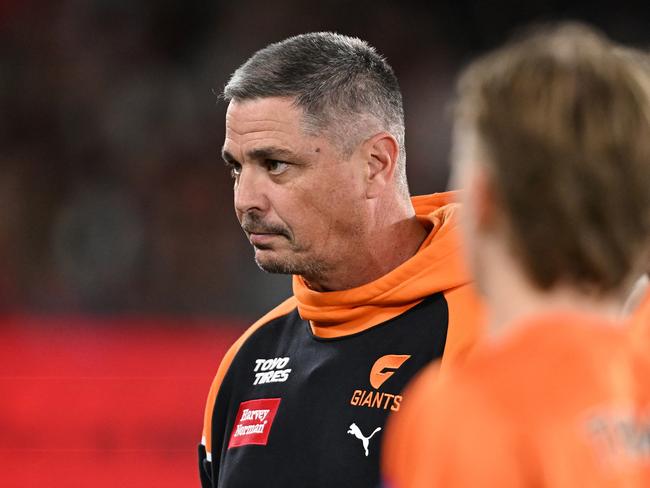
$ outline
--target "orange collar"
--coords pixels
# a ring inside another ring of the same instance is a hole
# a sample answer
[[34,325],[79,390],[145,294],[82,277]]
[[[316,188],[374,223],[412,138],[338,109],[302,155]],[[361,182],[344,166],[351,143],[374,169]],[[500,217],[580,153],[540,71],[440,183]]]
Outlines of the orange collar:
[[319,292],[309,289],[299,276],[293,276],[293,289],[299,313],[303,319],[310,321],[314,334],[320,337],[329,338],[357,333],[401,314],[419,303],[428,296],[466,284],[471,280],[462,259],[457,226],[457,215],[460,205],[454,202],[457,192],[448,192],[412,198],[417,218],[432,230],[416,254],[408,260],[387,274],[374,281],[352,289],[328,292]]

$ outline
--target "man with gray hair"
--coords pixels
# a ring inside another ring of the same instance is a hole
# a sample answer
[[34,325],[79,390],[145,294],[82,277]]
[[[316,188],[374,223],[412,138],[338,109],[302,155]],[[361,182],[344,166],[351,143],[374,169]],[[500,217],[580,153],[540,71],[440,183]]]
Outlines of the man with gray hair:
[[331,33],[313,33],[293,37],[258,51],[233,74],[223,93],[228,103],[223,157],[234,179],[234,204],[238,220],[253,247],[257,264],[267,272],[293,274],[293,295],[250,327],[224,356],[209,393],[199,454],[201,483],[205,487],[299,486],[322,487],[342,486],[375,487],[379,481],[379,447],[387,414],[399,411],[406,383],[429,362],[444,355],[443,365],[466,352],[479,333],[481,309],[462,262],[456,228],[457,205],[449,193],[410,198],[405,175],[404,122],[401,94],[393,70],[375,50],[362,40]]

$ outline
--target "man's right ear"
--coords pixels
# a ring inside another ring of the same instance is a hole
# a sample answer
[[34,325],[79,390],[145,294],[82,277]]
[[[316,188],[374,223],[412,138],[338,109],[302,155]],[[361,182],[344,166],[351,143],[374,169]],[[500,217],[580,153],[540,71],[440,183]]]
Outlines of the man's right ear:
[[399,154],[399,145],[394,136],[386,132],[382,132],[375,135],[363,143],[363,154],[367,164],[366,181],[366,196],[369,198],[375,198],[381,193],[388,183],[394,178]]

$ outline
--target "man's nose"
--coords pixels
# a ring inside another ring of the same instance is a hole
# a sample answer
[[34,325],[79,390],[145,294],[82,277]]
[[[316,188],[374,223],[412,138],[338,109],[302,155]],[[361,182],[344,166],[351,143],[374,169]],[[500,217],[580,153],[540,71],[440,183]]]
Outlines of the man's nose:
[[263,176],[253,168],[243,168],[234,186],[234,200],[235,208],[238,214],[242,214],[254,210],[264,212],[267,208],[268,201],[265,190],[265,184]]

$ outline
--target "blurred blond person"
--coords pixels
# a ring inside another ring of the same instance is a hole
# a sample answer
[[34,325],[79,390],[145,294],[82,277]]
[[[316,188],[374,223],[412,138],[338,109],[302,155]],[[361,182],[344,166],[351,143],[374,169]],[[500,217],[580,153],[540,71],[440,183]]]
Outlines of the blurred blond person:
[[650,464],[650,401],[645,383],[650,376],[646,363],[631,353],[628,329],[618,320],[625,296],[645,257],[650,226],[650,107],[647,82],[638,64],[617,53],[618,47],[596,31],[581,25],[567,24],[533,32],[472,64],[459,79],[455,126],[454,161],[458,182],[466,189],[463,221],[466,247],[477,283],[491,310],[489,337],[464,364],[454,366],[440,379],[434,366],[423,372],[408,392],[408,399],[389,425],[383,459],[383,480],[388,487],[577,487],[650,486],[646,473]]

